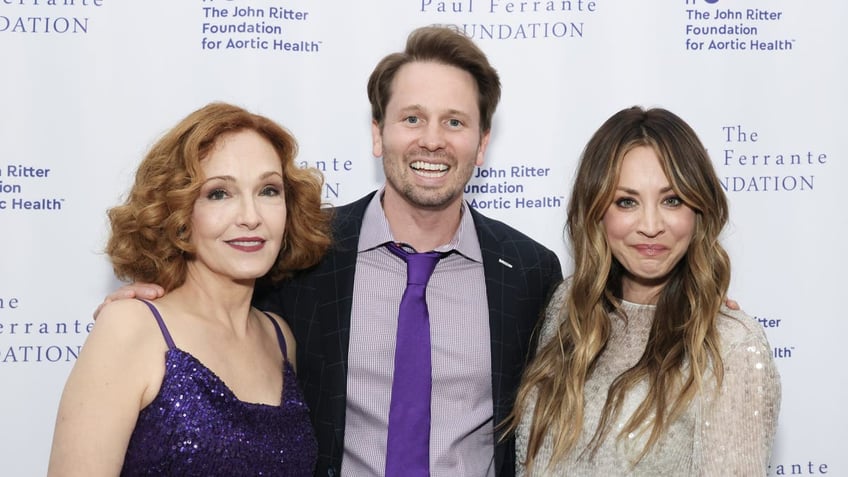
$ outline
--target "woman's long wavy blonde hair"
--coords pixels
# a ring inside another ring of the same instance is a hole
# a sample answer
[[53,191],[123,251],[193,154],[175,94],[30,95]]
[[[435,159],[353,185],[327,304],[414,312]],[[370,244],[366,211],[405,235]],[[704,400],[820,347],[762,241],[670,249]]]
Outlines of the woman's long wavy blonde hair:
[[[697,395],[709,370],[720,385],[723,375],[715,322],[730,282],[730,261],[718,238],[729,216],[726,199],[706,150],[690,126],[668,110],[633,107],[620,111],[608,119],[588,142],[579,164],[569,205],[566,231],[573,249],[574,271],[564,306],[559,312],[561,324],[554,339],[543,346],[526,370],[508,426],[514,430],[523,411],[536,395],[525,465],[530,473],[546,434],[553,437],[553,464],[574,451],[594,453],[609,433],[611,423],[618,417],[625,396],[639,382],[648,382],[649,393],[618,434],[617,439],[640,430],[642,423],[651,422],[647,442],[637,459],[638,463]],[[686,254],[674,268],[659,296],[647,346],[638,362],[612,381],[600,420],[587,449],[575,449],[584,421],[584,387],[610,337],[610,313],[620,308],[623,267],[611,254],[601,221],[612,202],[623,156],[639,145],[654,149],[675,193],[697,214],[694,234]]]

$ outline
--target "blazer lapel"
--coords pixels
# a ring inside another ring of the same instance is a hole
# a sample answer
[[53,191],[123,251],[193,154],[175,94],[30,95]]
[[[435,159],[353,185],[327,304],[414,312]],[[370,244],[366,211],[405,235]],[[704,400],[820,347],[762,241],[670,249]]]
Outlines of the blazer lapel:
[[[517,256],[510,254],[499,231],[495,230],[489,220],[471,208],[482,254],[486,286],[491,344],[491,358],[493,413],[495,427],[504,420],[510,408],[512,390],[512,370],[508,369],[508,364],[515,362],[515,347],[516,333],[510,331],[510,324],[506,321],[510,311],[503,308],[512,300],[502,300],[503,296],[509,296],[511,285],[514,281],[516,270],[510,267],[520,263]],[[514,458],[512,441],[500,442],[500,434],[495,435],[495,463],[496,475],[509,475],[511,472],[503,472],[505,464],[511,463]]]
[[324,368],[326,375],[322,380],[327,386],[324,390],[329,396],[329,411],[332,416],[329,421],[333,423],[333,456],[334,466],[338,466],[341,461],[343,449],[346,406],[346,393],[352,300],[358,245],[363,216],[367,206],[374,194],[372,193],[350,204],[334,209],[333,228],[333,237],[334,245],[321,264],[322,272],[316,278],[314,283],[318,297],[317,304],[313,316],[320,324],[321,335],[320,339],[325,361]]

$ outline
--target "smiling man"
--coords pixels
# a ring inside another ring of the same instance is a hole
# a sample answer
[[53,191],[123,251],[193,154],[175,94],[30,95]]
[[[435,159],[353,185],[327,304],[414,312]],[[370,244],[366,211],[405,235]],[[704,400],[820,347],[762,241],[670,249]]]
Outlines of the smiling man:
[[384,187],[353,203],[334,209],[334,247],[320,265],[263,298],[267,309],[276,310],[289,321],[297,338],[301,378],[316,428],[320,453],[316,475],[394,475],[386,459],[393,437],[389,437],[389,418],[396,361],[407,359],[395,353],[398,328],[398,311],[406,282],[407,264],[388,249],[386,244],[399,244],[409,253],[435,251],[443,253],[427,285],[426,300],[429,309],[431,373],[429,460],[422,475],[481,476],[510,476],[514,474],[514,442],[510,439],[501,440],[495,426],[509,413],[530,348],[531,335],[551,290],[562,278],[557,255],[525,235],[468,207],[462,193],[476,166],[482,165],[500,92],[499,77],[482,52],[470,39],[450,28],[424,27],[411,32],[404,51],[391,54],[379,61],[367,84],[372,110],[372,153],[382,161],[386,180]]

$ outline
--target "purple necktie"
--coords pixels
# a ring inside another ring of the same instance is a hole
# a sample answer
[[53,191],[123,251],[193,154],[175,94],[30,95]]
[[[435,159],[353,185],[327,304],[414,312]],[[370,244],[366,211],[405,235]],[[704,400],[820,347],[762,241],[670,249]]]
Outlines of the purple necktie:
[[431,346],[429,316],[425,296],[427,283],[438,261],[444,254],[436,252],[410,253],[394,243],[388,243],[387,248],[407,263],[407,286],[400,304],[397,331],[392,390],[389,417],[385,477],[405,476],[414,477],[426,477],[430,476],[429,467],[430,414],[431,406]]

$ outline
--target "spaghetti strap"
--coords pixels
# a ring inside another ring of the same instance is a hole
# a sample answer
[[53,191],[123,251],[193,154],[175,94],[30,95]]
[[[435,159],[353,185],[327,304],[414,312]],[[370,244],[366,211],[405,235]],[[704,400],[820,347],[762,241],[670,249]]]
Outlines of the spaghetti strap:
[[142,299],[137,299],[147,305],[151,311],[157,321],[166,343],[168,346],[169,350],[177,348],[176,347],[168,330],[157,308],[151,303],[147,301]]
[[269,319],[272,323],[275,329],[280,348],[282,352],[284,360],[288,362],[287,353],[287,349],[285,339],[281,329],[276,319],[266,312],[264,310],[263,312]]

